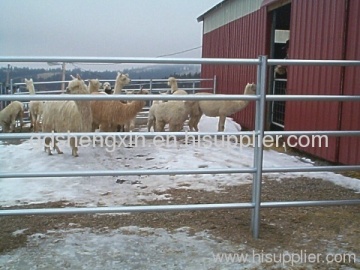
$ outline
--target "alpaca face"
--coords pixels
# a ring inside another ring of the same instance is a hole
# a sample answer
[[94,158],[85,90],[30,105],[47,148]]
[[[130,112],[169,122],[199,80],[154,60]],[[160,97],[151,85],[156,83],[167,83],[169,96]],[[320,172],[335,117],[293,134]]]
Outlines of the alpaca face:
[[244,94],[249,95],[255,95],[256,93],[256,84],[252,83],[249,83],[246,85],[245,92]]
[[131,79],[130,79],[128,74],[124,74],[119,72],[117,77],[116,80],[116,81],[122,85],[126,85],[130,83],[131,81]]
[[84,94],[88,92],[87,89],[87,88],[83,80],[76,78],[69,82],[67,89],[66,87],[66,93],[69,94]]
[[168,84],[167,82],[168,86],[174,85],[172,84],[176,83],[176,78],[172,77],[169,77],[168,80]]
[[100,83],[98,79],[91,79],[90,81],[89,79],[89,83],[92,87],[96,88],[100,88],[102,84]]
[[104,84],[103,82],[103,88],[105,89],[109,89],[107,90],[111,89],[111,84],[109,82],[105,82]]
[[29,88],[31,85],[32,87],[33,82],[32,78],[28,80],[28,79],[25,78],[26,87]]

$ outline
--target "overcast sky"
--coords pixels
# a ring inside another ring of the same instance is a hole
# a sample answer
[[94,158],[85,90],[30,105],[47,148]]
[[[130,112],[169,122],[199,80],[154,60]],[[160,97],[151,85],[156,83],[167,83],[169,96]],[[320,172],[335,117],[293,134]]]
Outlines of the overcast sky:
[[[98,0],[0,0],[0,56],[83,56],[120,57],[155,57],[174,53],[201,46],[202,24],[196,21],[199,16],[222,0]],[[176,55],[170,57],[201,57],[201,48],[189,52]],[[0,63],[2,67],[8,63]],[[80,66],[87,69],[86,65]],[[17,62],[11,64],[16,66]]]

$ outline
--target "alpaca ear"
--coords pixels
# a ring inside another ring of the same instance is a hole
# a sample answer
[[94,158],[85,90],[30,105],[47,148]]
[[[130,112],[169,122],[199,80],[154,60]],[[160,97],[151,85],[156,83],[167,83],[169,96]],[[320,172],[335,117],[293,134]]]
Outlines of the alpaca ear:
[[81,78],[79,74],[77,74],[76,78],[79,80],[81,80]]
[[70,75],[70,76],[73,80],[76,79],[73,75]]

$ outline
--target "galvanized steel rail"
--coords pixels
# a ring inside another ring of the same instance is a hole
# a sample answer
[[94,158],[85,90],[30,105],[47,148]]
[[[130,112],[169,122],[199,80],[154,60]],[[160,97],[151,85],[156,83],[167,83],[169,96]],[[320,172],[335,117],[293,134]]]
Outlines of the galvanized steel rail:
[[[199,59],[187,58],[132,58],[120,57],[116,58],[104,57],[0,57],[0,62],[65,62],[72,63],[76,62],[87,63],[147,63],[170,64],[208,64],[257,65],[257,94],[252,96],[238,95],[194,95],[180,96],[148,95],[144,96],[134,95],[111,96],[93,95],[33,95],[29,96],[17,95],[0,95],[0,100],[6,101],[17,100],[21,101],[38,100],[112,100],[116,99],[127,100],[244,100],[256,100],[256,111],[255,130],[251,132],[214,132],[202,133],[188,132],[187,134],[201,137],[206,135],[217,136],[254,136],[255,140],[254,155],[254,164],[253,168],[235,169],[222,168],[214,169],[172,170],[136,170],[86,171],[38,172],[0,172],[0,178],[53,177],[107,176],[126,175],[154,175],[185,174],[212,174],[253,173],[252,202],[242,203],[178,205],[141,206],[125,206],[81,208],[29,209],[22,209],[0,210],[0,216],[19,215],[68,214],[125,213],[163,211],[214,210],[223,209],[252,209],[251,227],[254,238],[259,238],[260,220],[260,209],[264,208],[348,205],[360,205],[360,200],[299,201],[277,202],[261,202],[261,183],[263,173],[287,172],[307,172],[360,170],[360,166],[313,166],[269,168],[263,167],[263,146],[262,141],[265,136],[275,136],[279,135],[286,136],[292,135],[297,136],[308,135],[347,136],[360,136],[360,131],[264,131],[265,107],[266,101],[281,100],[285,101],[294,100],[343,101],[349,102],[360,101],[360,96],[318,95],[266,95],[266,69],[268,65],[293,65],[360,66],[360,61],[322,60],[288,60],[268,59],[263,55],[256,59],[203,58]],[[52,136],[54,133],[23,133],[21,134],[0,134],[0,140],[17,139],[29,139],[35,136],[39,137]],[[176,137],[184,136],[184,132],[167,133],[161,132],[138,132],[133,134],[147,138],[153,138],[157,136],[168,135]],[[72,136],[94,136],[98,137],[111,136],[130,136],[129,133],[97,133],[71,133]],[[56,133],[56,135],[66,138],[71,135],[65,133]]]

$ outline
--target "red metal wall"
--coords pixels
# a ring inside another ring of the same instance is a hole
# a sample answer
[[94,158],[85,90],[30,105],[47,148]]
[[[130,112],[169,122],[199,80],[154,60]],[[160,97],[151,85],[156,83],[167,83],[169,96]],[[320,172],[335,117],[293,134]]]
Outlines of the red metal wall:
[[[346,1],[342,0],[314,0],[310,1],[298,0],[292,0],[291,16],[289,59],[296,59],[341,60],[344,56],[344,50],[343,46],[345,38],[346,14]],[[339,119],[341,106],[339,102],[291,101],[286,102],[285,125],[285,129],[289,131],[294,130],[339,130]],[[288,76],[287,93],[293,95],[309,95],[313,94],[340,95],[342,92],[342,67],[308,66],[293,66],[288,68]],[[329,137],[329,147],[300,147],[298,148],[309,153],[333,162],[337,162],[337,154],[338,138],[333,137]]]
[[[203,35],[203,42],[202,57],[205,58],[256,58],[260,55],[266,54],[267,23],[266,24],[267,13],[265,8],[259,10],[227,24],[217,29]],[[217,75],[217,93],[226,94],[242,94],[247,83],[256,82],[256,66],[218,65],[203,65],[201,72],[202,78],[210,78]],[[250,102],[252,103],[245,109],[233,116],[236,121],[241,124],[243,128],[250,129],[254,129],[254,121],[255,109],[254,102]],[[203,84],[203,87],[212,87],[211,82]]]
[[[348,25],[346,45],[346,51],[345,60],[360,60],[360,20],[359,16],[360,12],[360,0],[351,0],[349,3],[349,8]],[[339,163],[348,164],[356,165],[360,164],[360,137],[343,137],[340,139],[339,152]],[[359,102],[344,102],[342,105],[341,126],[341,130],[360,130],[360,106]],[[343,91],[344,95],[360,95],[360,67],[346,67],[344,70],[344,89]]]

